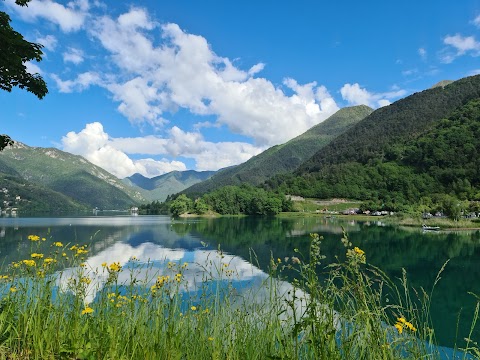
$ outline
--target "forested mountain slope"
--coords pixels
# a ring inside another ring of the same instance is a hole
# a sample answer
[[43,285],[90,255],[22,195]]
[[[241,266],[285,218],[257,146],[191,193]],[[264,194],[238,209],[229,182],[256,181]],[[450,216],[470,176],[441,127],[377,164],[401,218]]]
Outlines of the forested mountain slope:
[[54,148],[42,148],[30,147],[18,142],[0,152],[0,173],[15,176],[39,187],[47,188],[55,192],[60,193],[68,197],[73,201],[89,208],[97,207],[105,209],[120,209],[127,208],[133,204],[144,201],[143,197],[137,192],[106,171],[92,164],[82,157],[67,153]]
[[297,173],[318,172],[324,165],[351,162],[367,163],[371,159],[383,160],[386,156],[392,143],[405,142],[416,138],[434,125],[434,123],[447,116],[456,109],[471,100],[480,97],[480,74],[456,81],[444,87],[437,87],[414,94],[385,107],[378,109],[356,125],[337,137],[307,161],[301,165]]
[[254,185],[258,185],[274,175],[293,171],[301,164],[339,135],[370,114],[374,110],[364,105],[343,108],[321,123],[313,127],[306,132],[291,140],[284,144],[275,146],[250,159],[245,163],[222,170],[213,176],[208,180],[195,185],[187,189],[185,193],[200,194],[227,185],[239,185],[243,183]]
[[480,75],[459,80],[444,87],[439,87],[414,94],[391,105],[376,111],[345,133],[338,137],[299,168],[295,174],[277,177],[268,181],[268,186],[290,193],[317,198],[342,197],[376,201],[379,207],[397,210],[406,204],[428,204],[444,202],[446,198],[480,200],[480,163],[478,155],[480,147]]
[[82,205],[65,195],[42,186],[28,182],[20,177],[3,173],[0,172],[0,208],[4,211],[14,208],[19,210],[23,213],[36,213],[40,212],[55,213],[75,213],[90,210],[87,206]]

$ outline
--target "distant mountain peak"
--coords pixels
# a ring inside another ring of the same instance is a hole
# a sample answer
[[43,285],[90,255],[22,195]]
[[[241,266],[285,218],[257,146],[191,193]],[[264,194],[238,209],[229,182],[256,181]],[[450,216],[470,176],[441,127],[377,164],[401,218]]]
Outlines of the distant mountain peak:
[[443,87],[442,88],[454,82],[454,80],[443,80],[441,81],[440,81],[432,86],[431,89],[439,87]]
[[216,172],[214,171],[197,171],[193,170],[179,171],[175,170],[152,178],[148,178],[138,173],[135,174],[122,180],[124,183],[138,187],[144,197],[152,201],[154,200],[163,201],[168,197],[166,196],[177,193],[193,185],[208,179]]
[[23,143],[18,141],[14,140],[13,145],[11,145],[7,148],[12,149],[25,149],[30,148],[30,147]]

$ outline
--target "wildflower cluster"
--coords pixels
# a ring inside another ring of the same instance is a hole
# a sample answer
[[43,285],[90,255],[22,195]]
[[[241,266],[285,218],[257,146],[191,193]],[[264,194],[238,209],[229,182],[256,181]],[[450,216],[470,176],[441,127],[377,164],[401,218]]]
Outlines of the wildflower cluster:
[[396,319],[398,320],[394,326],[397,330],[399,334],[402,334],[403,330],[406,329],[410,330],[410,331],[414,332],[417,330],[413,325],[413,324],[407,321],[406,320],[404,317],[400,317]]
[[161,275],[163,276],[158,276],[155,284],[151,288],[152,293],[153,293],[157,292],[155,291],[161,288],[170,281],[170,276],[166,275]]
[[122,267],[119,262],[114,262],[107,266],[105,265],[107,269],[110,273],[117,273],[121,271]]
[[[81,246],[77,245],[73,245],[69,250],[73,252],[74,252],[74,256],[77,257],[84,255],[88,253],[88,250],[86,250],[87,246],[88,245],[83,245]],[[61,244],[60,242],[59,244]]]
[[348,259],[353,262],[365,264],[366,262],[366,257],[365,252],[361,249],[357,247],[352,248],[354,249],[347,249],[347,253],[346,254]]
[[29,235],[28,238],[28,240],[33,241],[31,242],[36,242],[41,240],[44,241],[47,239],[45,237],[41,238],[37,235]]
[[[134,303],[148,303],[148,299],[139,294],[135,294],[130,296],[123,295],[119,293],[112,292],[107,294],[107,297],[108,303],[116,309],[120,309],[124,308],[124,307]],[[122,310],[122,314],[126,314],[123,312]]]

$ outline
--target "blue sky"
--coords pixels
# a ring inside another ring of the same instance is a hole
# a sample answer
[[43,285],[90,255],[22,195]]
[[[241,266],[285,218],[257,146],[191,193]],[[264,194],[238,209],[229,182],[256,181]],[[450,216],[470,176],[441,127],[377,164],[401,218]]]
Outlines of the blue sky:
[[153,0],[136,2],[89,0],[32,0],[27,8],[20,8],[11,0],[0,1],[0,9],[10,14],[13,27],[29,40],[44,44],[44,60],[27,64],[29,71],[41,73],[48,84],[49,93],[42,101],[26,91],[0,92],[0,131],[30,146],[55,147],[84,157],[121,178],[137,172],[150,177],[174,170],[214,170],[243,162],[271,146],[285,142],[324,120],[342,107],[363,104],[377,108],[429,87],[441,80],[453,80],[480,73],[480,0],[454,1],[319,1],[307,0],[289,1]]

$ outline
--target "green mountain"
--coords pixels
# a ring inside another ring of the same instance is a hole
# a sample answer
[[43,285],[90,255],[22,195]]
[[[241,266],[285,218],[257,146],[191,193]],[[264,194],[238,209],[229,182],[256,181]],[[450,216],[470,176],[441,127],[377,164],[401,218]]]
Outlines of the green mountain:
[[69,198],[71,202],[91,209],[95,207],[103,209],[123,209],[145,200],[138,191],[133,190],[108,172],[92,164],[82,157],[67,153],[54,148],[44,148],[30,147],[18,142],[0,152],[0,176],[5,179],[8,175],[12,181],[15,177],[17,183],[27,183],[39,189],[48,189],[53,192],[62,194]]
[[140,174],[135,174],[124,179],[123,182],[131,186],[135,186],[139,188],[143,196],[150,201],[164,201],[168,195],[175,194],[193,185],[208,179],[216,172],[214,171],[204,171],[200,172],[192,170],[186,171],[174,171],[152,178],[147,178]]
[[4,212],[8,209],[16,208],[22,211],[22,213],[37,213],[41,212],[56,213],[77,213],[83,211],[90,210],[67,196],[40,185],[33,184],[17,176],[5,174],[0,172],[0,207]]
[[371,113],[373,110],[365,105],[343,108],[321,123],[313,127],[304,133],[282,145],[273,146],[260,154],[251,158],[246,162],[237,166],[230,167],[220,171],[213,176],[208,180],[195,185],[184,191],[187,193],[204,193],[226,185],[239,185],[243,183],[258,185],[262,183],[272,176],[293,171],[306,160],[338,136]]
[[480,76],[473,76],[456,81],[444,87],[437,87],[413,94],[390,105],[378,109],[330,143],[303,164],[299,169],[298,173],[313,172],[319,171],[324,165],[344,163],[353,161],[366,164],[371,159],[384,159],[393,143],[402,143],[416,138],[432,127],[440,120],[446,117],[457,108],[463,106],[469,101],[480,97]]
[[342,197],[377,201],[386,208],[397,208],[403,204],[439,202],[447,196],[480,201],[480,163],[476,154],[480,148],[479,118],[480,112],[480,76],[473,76],[456,81],[443,87],[437,87],[417,93],[377,110],[334,140],[299,167],[295,174],[276,178],[269,181],[269,186],[300,195],[319,198]]

